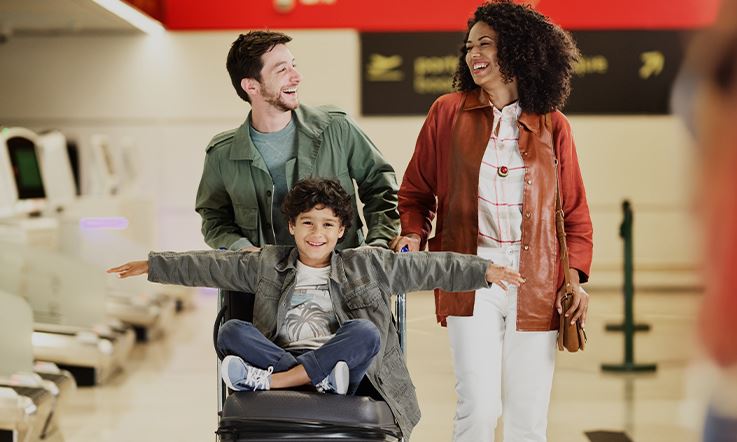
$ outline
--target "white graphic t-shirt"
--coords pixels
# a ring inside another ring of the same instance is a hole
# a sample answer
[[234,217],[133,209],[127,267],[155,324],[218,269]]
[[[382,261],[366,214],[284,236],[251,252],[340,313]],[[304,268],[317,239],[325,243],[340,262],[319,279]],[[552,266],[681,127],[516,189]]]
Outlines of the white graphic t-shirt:
[[284,323],[277,336],[276,344],[286,349],[317,349],[333,337],[338,327],[338,323],[329,294],[329,282],[330,266],[321,268],[315,268],[307,266],[298,261],[295,286],[292,294],[291,301]]

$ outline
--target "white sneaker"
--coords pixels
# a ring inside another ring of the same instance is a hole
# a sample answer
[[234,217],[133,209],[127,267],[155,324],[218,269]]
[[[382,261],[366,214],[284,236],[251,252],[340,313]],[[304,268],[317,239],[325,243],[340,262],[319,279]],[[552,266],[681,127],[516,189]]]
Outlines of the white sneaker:
[[229,355],[222,360],[221,369],[221,375],[224,382],[231,390],[238,391],[245,391],[270,390],[270,379],[273,372],[273,366],[265,370],[257,368],[247,363],[237,356]]
[[347,392],[349,385],[349,369],[347,363],[343,361],[336,362],[336,364],[330,374],[315,386],[317,390],[322,393],[331,393],[345,395]]

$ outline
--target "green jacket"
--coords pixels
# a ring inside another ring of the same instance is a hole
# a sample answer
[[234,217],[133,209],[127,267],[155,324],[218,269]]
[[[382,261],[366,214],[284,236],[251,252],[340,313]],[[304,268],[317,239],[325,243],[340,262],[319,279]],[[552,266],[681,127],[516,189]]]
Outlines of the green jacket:
[[[317,108],[301,105],[293,113],[297,127],[297,158],[287,162],[287,184],[290,189],[297,180],[309,177],[336,178],[352,197],[355,215],[351,228],[346,230],[343,240],[338,245],[339,249],[351,248],[366,244],[388,248],[388,242],[399,233],[399,219],[397,208],[397,195],[398,187],[394,170],[384,159],[371,141],[342,110],[326,106]],[[208,145],[204,168],[196,199],[196,210],[202,218],[202,231],[206,243],[212,247],[236,249],[252,245],[259,246],[276,243],[272,223],[272,204],[273,182],[265,162],[250,138],[249,127],[251,114],[239,128],[216,135]],[[355,194],[354,179],[358,188],[358,195],[364,204],[363,213],[368,226],[368,234],[364,241]]]

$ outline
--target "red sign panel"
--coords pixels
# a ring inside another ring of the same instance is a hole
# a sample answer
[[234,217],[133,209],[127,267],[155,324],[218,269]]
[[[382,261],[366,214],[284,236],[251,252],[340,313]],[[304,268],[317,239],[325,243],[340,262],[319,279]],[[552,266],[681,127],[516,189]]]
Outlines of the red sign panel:
[[[285,29],[348,28],[363,31],[449,31],[464,30],[466,21],[481,1],[477,0],[214,0],[164,0],[164,23],[169,30],[258,29]],[[691,29],[704,27],[714,23],[720,0],[526,0],[537,9],[565,28],[573,30],[660,29]]]

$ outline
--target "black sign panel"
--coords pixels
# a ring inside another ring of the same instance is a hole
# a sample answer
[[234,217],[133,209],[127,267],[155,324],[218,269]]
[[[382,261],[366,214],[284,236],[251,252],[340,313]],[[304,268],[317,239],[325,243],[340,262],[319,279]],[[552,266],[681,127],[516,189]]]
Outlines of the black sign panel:
[[[667,114],[671,87],[683,57],[684,33],[680,31],[581,31],[572,33],[582,53],[572,84],[572,93],[564,110],[567,114]],[[464,34],[453,32],[435,32],[431,33],[361,33],[361,52],[362,114],[367,115],[424,115],[437,97],[452,90],[452,80]]]
[[425,32],[421,33],[361,33],[361,68],[362,96],[361,107],[363,115],[425,115],[431,105],[437,97],[452,90],[452,77],[456,69],[463,39],[465,34],[460,32]]
[[582,54],[572,82],[572,92],[565,109],[567,114],[669,114],[669,98],[672,85],[684,56],[684,33],[679,31],[581,31],[572,33]]

